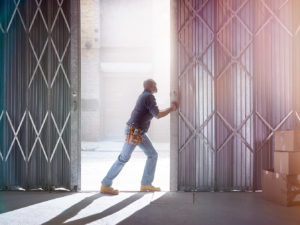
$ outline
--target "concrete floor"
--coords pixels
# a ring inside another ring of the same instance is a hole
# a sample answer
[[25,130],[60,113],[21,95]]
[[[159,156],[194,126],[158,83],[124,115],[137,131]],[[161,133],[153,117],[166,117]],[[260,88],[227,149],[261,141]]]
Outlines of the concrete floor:
[[0,224],[5,225],[66,224],[114,224],[133,225],[137,224],[150,225],[183,225],[195,224],[202,225],[300,225],[300,206],[292,207],[284,207],[265,200],[261,199],[261,193],[243,193],[239,192],[231,193],[216,193],[200,192],[196,193],[186,192],[164,192],[154,193],[122,192],[117,196],[106,196],[96,192],[67,193],[29,192],[0,192]]

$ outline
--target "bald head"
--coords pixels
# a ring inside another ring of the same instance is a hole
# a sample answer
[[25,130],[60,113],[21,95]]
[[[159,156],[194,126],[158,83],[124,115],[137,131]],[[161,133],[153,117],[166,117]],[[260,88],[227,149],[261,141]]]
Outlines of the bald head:
[[149,91],[149,92],[153,93],[157,92],[156,82],[152,79],[148,79],[144,81],[143,85],[145,90]]

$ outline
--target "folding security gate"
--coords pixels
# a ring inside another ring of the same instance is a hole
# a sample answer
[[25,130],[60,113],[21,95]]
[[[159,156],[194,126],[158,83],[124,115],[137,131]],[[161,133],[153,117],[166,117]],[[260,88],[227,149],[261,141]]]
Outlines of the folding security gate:
[[0,81],[1,85],[0,112],[1,139],[0,152],[0,188],[6,190],[20,187],[25,189],[40,188],[46,190],[56,187],[63,187],[69,189],[80,188],[80,168],[79,105],[79,82],[80,58],[79,53],[80,41],[80,15],[79,0],[0,0]]
[[236,190],[255,190],[261,188],[261,169],[273,169],[273,141],[274,131],[281,129],[296,129],[299,125],[299,92],[296,85],[300,83],[299,65],[300,43],[300,2],[296,0],[175,0],[176,10],[177,35],[176,39],[177,55],[177,71],[180,107],[178,115],[178,184],[180,190],[213,190],[217,191]]

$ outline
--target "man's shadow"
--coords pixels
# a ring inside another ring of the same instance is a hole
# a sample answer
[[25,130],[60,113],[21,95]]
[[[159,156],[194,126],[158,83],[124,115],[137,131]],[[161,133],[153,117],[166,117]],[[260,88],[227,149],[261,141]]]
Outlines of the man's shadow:
[[81,210],[89,205],[95,200],[99,198],[105,196],[109,196],[98,193],[96,194],[85,198],[79,202],[73,205],[61,213],[57,216],[43,224],[44,225],[56,225],[69,224],[67,225],[87,224],[97,220],[101,219],[114,213],[124,208],[130,204],[141,198],[146,194],[144,193],[137,193],[129,197],[105,210],[102,212],[82,218],[72,221],[65,223],[64,222],[73,217]]

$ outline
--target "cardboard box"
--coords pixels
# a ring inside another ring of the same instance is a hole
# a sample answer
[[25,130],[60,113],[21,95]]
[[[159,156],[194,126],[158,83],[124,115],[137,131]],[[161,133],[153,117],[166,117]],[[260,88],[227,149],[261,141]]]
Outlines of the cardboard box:
[[276,131],[275,134],[275,151],[300,151],[300,130],[288,130],[284,131]]
[[289,175],[293,175],[300,174],[300,152],[283,152],[275,151],[274,154],[274,170],[275,172]]
[[262,198],[285,206],[289,206],[300,205],[300,174],[298,175],[287,175],[276,173],[270,170],[263,170],[262,173]]

